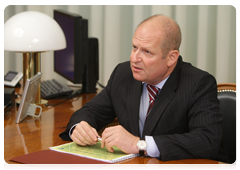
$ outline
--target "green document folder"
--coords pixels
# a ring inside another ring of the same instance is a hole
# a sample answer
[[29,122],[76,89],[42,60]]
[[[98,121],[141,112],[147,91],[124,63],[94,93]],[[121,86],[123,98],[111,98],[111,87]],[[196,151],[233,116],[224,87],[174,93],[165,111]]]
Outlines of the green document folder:
[[140,154],[127,154],[123,152],[119,149],[117,147],[113,147],[114,151],[115,152],[111,153],[105,148],[101,148],[101,144],[100,142],[96,142],[98,143],[94,145],[82,146],[79,145],[74,142],[70,142],[72,143],[69,143],[49,148],[52,150],[61,152],[75,155],[89,158],[103,161],[113,163],[121,161],[135,157],[139,155]]

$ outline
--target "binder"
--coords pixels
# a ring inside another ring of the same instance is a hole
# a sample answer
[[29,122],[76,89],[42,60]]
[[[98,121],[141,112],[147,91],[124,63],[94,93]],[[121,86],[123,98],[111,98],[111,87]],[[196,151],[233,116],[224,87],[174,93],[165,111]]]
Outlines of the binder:
[[[35,152],[20,156],[10,159],[10,161],[12,161],[25,164],[108,164],[120,162],[137,156],[140,154],[126,154],[121,151],[116,147],[114,147],[115,153],[112,153],[108,152],[106,148],[102,148],[100,147],[100,143],[99,141],[96,145],[92,145],[87,147],[77,145],[75,142],[70,142],[72,143],[69,143],[53,147],[50,147],[50,150],[44,150]],[[76,152],[76,146],[78,151],[82,151],[78,153],[74,153],[74,149]],[[100,153],[106,155],[104,156],[100,155]]]
[[107,162],[112,163],[114,163],[122,161],[138,156],[140,154],[127,154],[123,152],[118,148],[117,147],[113,147],[114,151],[115,152],[111,153],[105,148],[101,148],[101,142],[96,142],[98,143],[94,145],[82,146],[81,146],[74,142],[71,142],[69,143],[53,147],[50,147],[50,149],[55,151],[68,154],[72,154],[77,156],[84,157],[91,159]]
[[19,163],[26,164],[110,164],[110,163],[102,161],[92,159],[81,157],[75,155],[58,152],[50,150],[41,150],[43,151],[39,151],[16,157],[13,158],[9,160],[12,161]]

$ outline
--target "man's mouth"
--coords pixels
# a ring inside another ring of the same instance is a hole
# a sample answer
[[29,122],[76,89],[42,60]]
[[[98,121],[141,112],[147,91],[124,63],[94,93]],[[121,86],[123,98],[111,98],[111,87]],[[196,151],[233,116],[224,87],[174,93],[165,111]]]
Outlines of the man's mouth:
[[133,69],[136,70],[142,70],[142,68],[135,66],[133,66]]

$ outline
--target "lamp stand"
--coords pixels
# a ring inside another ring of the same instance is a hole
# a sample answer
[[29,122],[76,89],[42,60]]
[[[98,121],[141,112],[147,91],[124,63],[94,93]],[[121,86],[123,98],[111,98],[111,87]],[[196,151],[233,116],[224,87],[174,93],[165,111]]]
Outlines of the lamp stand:
[[[41,53],[39,52],[24,52],[23,55],[23,87],[24,89],[26,80],[30,78],[39,72],[41,72]],[[40,82],[38,89],[35,101],[35,104],[44,107],[48,102],[47,100],[41,99],[41,84]]]

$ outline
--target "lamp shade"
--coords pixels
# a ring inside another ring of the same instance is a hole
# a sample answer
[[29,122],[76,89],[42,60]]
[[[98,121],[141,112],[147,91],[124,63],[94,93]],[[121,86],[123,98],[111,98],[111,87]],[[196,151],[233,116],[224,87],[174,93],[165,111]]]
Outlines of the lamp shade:
[[4,50],[10,51],[21,52],[38,52],[47,51],[58,50],[66,48],[66,42],[64,34],[61,28],[55,20],[47,15],[39,12],[33,11],[27,11],[20,13],[13,16],[4,24]]

